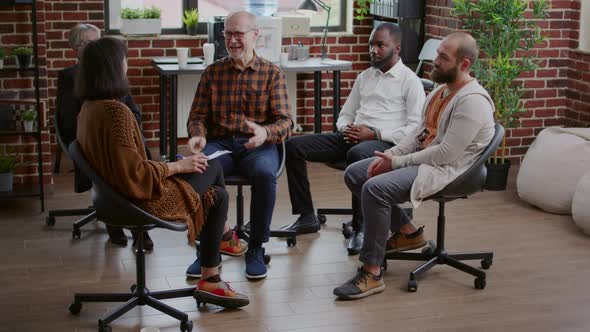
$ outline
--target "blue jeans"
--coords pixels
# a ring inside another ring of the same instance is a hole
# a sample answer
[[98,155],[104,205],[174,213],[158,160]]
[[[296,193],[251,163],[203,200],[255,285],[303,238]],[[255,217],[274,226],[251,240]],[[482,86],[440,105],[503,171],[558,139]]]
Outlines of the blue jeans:
[[220,150],[228,150],[233,152],[217,158],[223,169],[225,178],[236,173],[247,177],[251,185],[251,196],[250,215],[251,229],[249,246],[254,248],[261,247],[263,243],[268,242],[270,231],[270,226],[276,198],[276,173],[279,167],[279,155],[276,145],[271,143],[266,143],[254,149],[249,150],[244,147],[249,138],[228,138],[224,139],[211,139],[206,145],[203,152],[208,155]]

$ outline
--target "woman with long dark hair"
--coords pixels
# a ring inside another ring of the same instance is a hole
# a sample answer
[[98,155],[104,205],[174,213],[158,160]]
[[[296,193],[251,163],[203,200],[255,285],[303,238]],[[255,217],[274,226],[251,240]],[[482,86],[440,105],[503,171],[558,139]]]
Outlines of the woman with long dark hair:
[[188,242],[193,244],[198,234],[200,238],[200,253],[202,276],[195,290],[195,297],[206,302],[232,308],[248,305],[249,301],[246,296],[237,293],[219,277],[219,250],[228,210],[228,195],[224,187],[222,168],[215,162],[208,163],[206,155],[199,153],[171,163],[148,160],[137,123],[128,108],[118,100],[128,93],[126,48],[122,41],[112,38],[102,38],[87,44],[84,48],[76,81],[76,93],[84,103],[78,118],[77,139],[87,160],[104,180],[116,190],[148,212],[162,219],[185,222],[188,226]]

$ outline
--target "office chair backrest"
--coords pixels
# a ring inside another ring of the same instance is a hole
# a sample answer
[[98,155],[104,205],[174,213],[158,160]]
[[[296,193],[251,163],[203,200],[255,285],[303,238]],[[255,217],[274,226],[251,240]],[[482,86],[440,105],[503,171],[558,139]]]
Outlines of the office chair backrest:
[[420,76],[420,71],[425,60],[433,62],[437,55],[436,51],[442,40],[436,39],[428,39],[424,44],[419,54],[418,58],[419,62],[415,71],[416,75]]
[[82,173],[88,177],[92,182],[92,200],[97,213],[98,219],[108,224],[129,228],[138,227],[147,227],[145,228],[158,227],[165,228],[177,231],[187,230],[187,226],[184,224],[165,221],[145,212],[113,189],[97,174],[87,161],[77,141],[75,140],[69,145],[69,152],[72,159],[80,169]]
[[440,197],[449,198],[458,198],[467,196],[481,190],[486,182],[487,170],[485,163],[489,157],[493,154],[500,145],[504,136],[504,129],[500,124],[496,123],[494,136],[488,145],[473,164],[462,174],[456,179],[439,192],[427,199],[435,199]]
[[58,114],[59,110],[57,108],[54,114],[54,123],[56,139],[60,147],[65,154],[69,157],[69,153],[68,148],[63,140],[61,133],[61,128],[60,130],[61,125]]

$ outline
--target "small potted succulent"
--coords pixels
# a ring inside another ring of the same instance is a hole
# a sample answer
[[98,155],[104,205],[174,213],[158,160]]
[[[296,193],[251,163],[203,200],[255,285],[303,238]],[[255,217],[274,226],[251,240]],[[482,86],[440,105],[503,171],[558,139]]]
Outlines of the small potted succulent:
[[184,14],[182,19],[186,27],[187,33],[188,34],[192,36],[196,35],[197,33],[198,21],[198,13],[197,9],[189,9],[184,11]]
[[3,153],[0,157],[0,192],[8,192],[12,191],[13,187],[13,173],[17,165],[17,160],[16,156],[7,155]]
[[18,47],[14,49],[13,48],[12,53],[15,57],[16,56],[19,69],[21,70],[25,70],[29,68],[31,64],[32,54],[32,48],[26,47]]
[[0,69],[4,68],[3,67],[4,60],[5,56],[5,50],[2,48],[0,48]]
[[23,121],[24,129],[27,132],[33,132],[34,122],[36,118],[37,114],[37,112],[33,109],[29,109],[22,112],[21,117]]
[[161,32],[161,11],[158,7],[152,6],[152,7],[143,9],[125,8],[121,9],[121,18],[122,20],[120,32],[124,35],[159,35]]

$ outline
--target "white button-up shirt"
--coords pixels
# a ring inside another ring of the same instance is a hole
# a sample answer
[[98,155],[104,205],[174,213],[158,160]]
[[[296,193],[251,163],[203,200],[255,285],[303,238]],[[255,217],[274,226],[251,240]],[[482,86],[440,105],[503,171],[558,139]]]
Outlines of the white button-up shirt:
[[339,115],[336,127],[341,131],[348,124],[362,125],[380,130],[382,140],[396,144],[416,129],[423,119],[423,106],[425,99],[425,95],[422,83],[412,70],[405,66],[400,58],[395,65],[388,71],[384,73],[379,69],[371,67],[362,72],[357,78],[349,95]]

